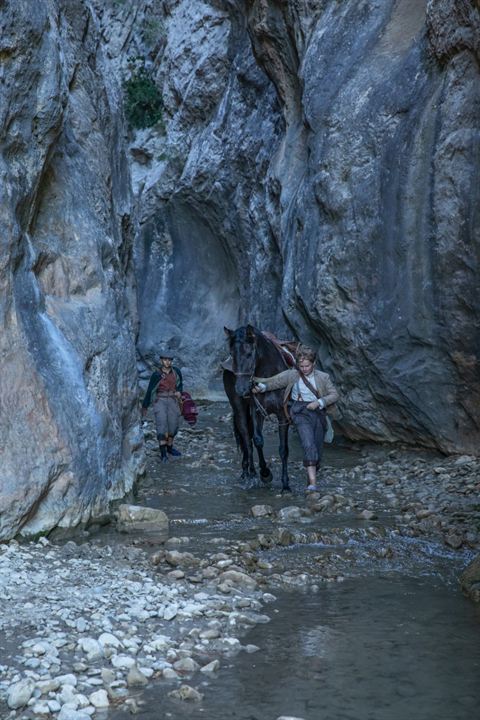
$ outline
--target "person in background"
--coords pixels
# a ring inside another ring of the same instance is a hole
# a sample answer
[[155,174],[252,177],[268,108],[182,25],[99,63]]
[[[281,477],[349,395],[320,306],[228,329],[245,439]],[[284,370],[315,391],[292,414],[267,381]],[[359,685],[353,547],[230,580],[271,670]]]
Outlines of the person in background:
[[316,352],[307,346],[300,345],[297,352],[297,367],[290,369],[268,378],[262,378],[254,377],[255,385],[252,392],[263,392],[285,388],[285,395],[284,399],[288,406],[291,418],[298,431],[303,451],[303,462],[307,472],[307,492],[317,491],[317,473],[322,457],[324,435],[327,427],[326,414],[326,408],[334,404],[338,399],[338,393],[328,374],[315,368]]
[[142,416],[146,415],[148,407],[153,403],[156,431],[160,449],[161,462],[168,462],[168,455],[180,457],[181,453],[173,445],[178,430],[181,413],[181,394],[183,390],[183,382],[182,375],[179,369],[173,365],[174,354],[167,350],[160,352],[159,367],[152,373],[142,405]]

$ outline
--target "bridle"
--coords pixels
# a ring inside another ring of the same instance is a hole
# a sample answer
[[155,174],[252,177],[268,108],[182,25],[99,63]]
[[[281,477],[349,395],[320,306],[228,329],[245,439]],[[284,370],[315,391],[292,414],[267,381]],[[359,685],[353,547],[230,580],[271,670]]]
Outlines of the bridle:
[[[255,405],[257,410],[264,420],[273,422],[269,414],[257,397],[255,393],[251,393],[250,397],[253,401]],[[231,371],[235,377],[249,377],[251,385],[253,385],[253,380],[255,372],[255,366],[251,372],[239,372]],[[277,417],[278,426],[290,425],[290,421],[288,420],[284,423],[280,423]]]

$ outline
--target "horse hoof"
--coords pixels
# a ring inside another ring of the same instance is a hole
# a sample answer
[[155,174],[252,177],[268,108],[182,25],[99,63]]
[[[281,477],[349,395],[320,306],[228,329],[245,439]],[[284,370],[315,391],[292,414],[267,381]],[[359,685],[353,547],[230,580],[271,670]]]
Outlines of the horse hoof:
[[282,491],[281,492],[282,494],[287,493],[292,493],[292,491],[289,485],[282,487]]
[[273,476],[270,470],[269,470],[267,474],[263,475],[262,473],[261,476],[261,480],[263,484],[269,484],[272,482],[273,478]]

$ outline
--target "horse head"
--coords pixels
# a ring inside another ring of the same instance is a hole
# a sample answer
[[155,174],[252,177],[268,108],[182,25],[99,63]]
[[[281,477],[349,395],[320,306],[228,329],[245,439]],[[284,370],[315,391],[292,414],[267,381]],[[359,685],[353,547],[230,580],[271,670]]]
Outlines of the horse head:
[[241,397],[248,397],[250,394],[257,361],[257,332],[253,326],[249,325],[240,327],[235,330],[231,330],[225,327],[224,329],[228,339],[229,347],[232,359],[232,370],[235,377],[235,392]]

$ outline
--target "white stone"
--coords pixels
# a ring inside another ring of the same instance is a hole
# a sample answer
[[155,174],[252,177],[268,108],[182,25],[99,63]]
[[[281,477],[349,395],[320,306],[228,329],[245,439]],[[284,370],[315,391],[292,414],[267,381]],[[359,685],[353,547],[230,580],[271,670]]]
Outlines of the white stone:
[[128,669],[135,665],[135,659],[129,656],[125,655],[116,655],[111,658],[111,662],[114,667],[118,669]]
[[102,658],[104,654],[103,649],[99,642],[93,638],[81,638],[78,644],[79,647],[86,653],[87,657],[90,661]]
[[71,685],[64,685],[58,697],[62,704],[63,705],[67,704],[72,707],[78,708],[79,702],[77,695]]
[[127,684],[129,687],[146,685],[148,681],[146,677],[142,671],[134,664],[130,669],[127,676]]
[[178,605],[176,604],[171,604],[165,608],[164,615],[163,614],[164,619],[169,621],[174,619],[178,613]]
[[76,687],[78,682],[77,678],[72,672],[67,674],[61,675],[55,677],[53,681],[58,682],[57,688],[60,685],[68,685]]
[[91,694],[89,696],[90,703],[96,708],[104,708],[109,706],[109,701],[108,696],[106,691],[102,689],[94,692]]
[[60,687],[60,681],[56,678],[50,678],[45,680],[39,680],[36,682],[36,686],[42,694],[46,694],[50,692],[55,691]]
[[173,668],[178,672],[195,672],[199,667],[198,663],[190,657],[186,657],[178,660],[173,664]]
[[84,710],[79,711],[65,704],[61,709],[57,717],[58,720],[90,720],[91,715]]
[[[50,708],[48,703],[46,702],[41,702],[39,703],[35,703],[32,707],[32,711],[36,714],[42,715],[46,715],[50,713]],[[60,710],[60,705],[59,708]]]
[[31,698],[35,688],[35,684],[33,680],[28,678],[20,681],[9,687],[7,694],[7,706],[12,709],[17,709],[25,706]]
[[218,670],[220,666],[220,662],[217,658],[206,665],[200,668],[201,673],[209,673],[214,672]]

